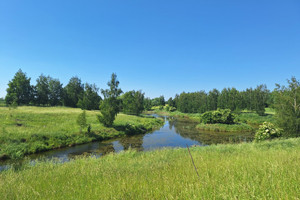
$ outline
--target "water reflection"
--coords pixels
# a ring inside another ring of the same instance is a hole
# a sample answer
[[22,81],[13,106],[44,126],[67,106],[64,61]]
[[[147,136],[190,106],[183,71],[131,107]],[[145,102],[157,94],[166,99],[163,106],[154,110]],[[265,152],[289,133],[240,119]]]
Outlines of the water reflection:
[[[182,121],[172,117],[163,117],[165,121],[165,125],[158,130],[146,134],[134,135],[101,142],[96,142],[65,148],[50,151],[28,156],[28,160],[43,159],[55,159],[61,162],[66,162],[79,156],[94,156],[99,157],[111,153],[119,152],[124,150],[133,149],[139,151],[145,151],[167,147],[186,147],[186,145],[209,145],[213,144],[233,142],[250,141],[253,137],[253,133],[237,133],[205,132],[197,130],[196,127],[197,123],[189,121]],[[12,164],[12,161],[8,161],[0,163],[0,171]],[[22,163],[24,161],[20,161],[17,163]],[[13,163],[16,163],[14,160]]]
[[176,128],[175,129],[176,133],[180,134],[183,138],[188,138],[199,142],[203,144],[204,145],[208,145],[224,143],[231,143],[248,142],[253,140],[254,133],[248,132],[244,133],[222,132],[213,132],[209,131],[197,130],[196,127],[197,123],[195,122],[187,122],[185,119],[184,121],[178,120],[174,118],[169,118],[169,123]]

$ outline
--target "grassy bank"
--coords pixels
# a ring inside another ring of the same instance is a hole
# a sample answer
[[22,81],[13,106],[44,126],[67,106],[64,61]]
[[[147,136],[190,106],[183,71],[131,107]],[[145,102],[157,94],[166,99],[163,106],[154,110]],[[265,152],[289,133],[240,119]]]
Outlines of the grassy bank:
[[241,114],[237,115],[237,120],[239,120],[240,121],[256,127],[257,127],[265,122],[269,122],[274,123],[275,119],[273,114],[267,114],[263,116],[259,116],[258,114],[249,112],[242,112]]
[[200,120],[200,118],[201,114],[199,113],[184,113],[177,111],[171,112],[164,110],[160,110],[156,109],[158,110],[149,111],[146,113],[153,113],[163,116],[171,116],[176,118],[177,120],[186,121],[199,122]]
[[77,116],[82,112],[81,109],[58,107],[20,107],[10,110],[6,107],[0,107],[0,158],[16,158],[21,157],[27,154],[73,145],[86,143],[97,140],[102,140],[122,136],[126,134],[131,134],[142,133],[160,127],[163,123],[163,121],[159,119],[133,116],[121,114],[118,115],[112,128],[107,128],[101,125],[96,118],[96,116],[100,111],[87,111],[87,123],[91,125],[91,133],[80,133],[78,125],[76,123]]
[[65,164],[42,163],[17,172],[10,170],[0,173],[0,199],[299,199],[300,179],[299,157],[300,153],[300,139],[290,139],[269,142],[211,146],[190,148],[200,177],[197,177],[189,155],[187,149],[175,149],[159,150],[148,152],[134,152],[130,151],[117,154],[112,154],[99,159],[91,158],[81,158]]
[[[219,124],[201,124],[201,123],[196,127],[200,130],[219,132],[250,132],[255,130],[259,125],[263,124],[263,122],[269,122],[274,123],[275,121],[274,116],[275,112],[273,109],[267,108],[266,109],[266,114],[263,116],[259,116],[257,113],[245,110],[240,113],[235,115],[237,123],[233,125]],[[200,122],[200,119],[202,114],[198,113],[182,113],[178,111],[171,112],[164,110],[163,110],[156,109],[151,112],[159,115],[170,116],[174,117],[179,120],[186,121]]]
[[244,123],[236,124],[205,124],[201,123],[196,126],[197,129],[201,130],[217,132],[250,132],[254,131],[254,127],[253,129],[250,125]]

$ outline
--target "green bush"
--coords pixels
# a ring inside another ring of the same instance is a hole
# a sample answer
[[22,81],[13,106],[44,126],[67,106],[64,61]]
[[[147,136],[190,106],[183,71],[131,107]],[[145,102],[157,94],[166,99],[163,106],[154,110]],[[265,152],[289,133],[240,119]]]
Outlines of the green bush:
[[214,111],[208,111],[202,114],[200,119],[202,123],[207,124],[214,124],[218,123],[223,124],[234,124],[235,115],[234,115],[230,109],[218,109]]
[[281,130],[275,127],[274,124],[273,124],[269,122],[264,122],[263,124],[259,126],[259,128],[254,137],[255,141],[261,141],[276,138],[281,136]]
[[87,123],[86,116],[86,112],[84,109],[82,113],[78,115],[77,120],[77,122],[76,120],[78,126],[80,126],[80,133],[83,131],[81,130],[88,126]]

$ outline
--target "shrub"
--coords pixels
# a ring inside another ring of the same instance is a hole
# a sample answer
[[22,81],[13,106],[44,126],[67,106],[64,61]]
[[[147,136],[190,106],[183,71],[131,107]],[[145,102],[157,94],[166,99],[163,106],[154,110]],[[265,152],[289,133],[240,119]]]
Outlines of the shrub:
[[85,110],[80,114],[78,115],[77,119],[77,123],[80,127],[80,133],[81,133],[83,128],[87,127],[86,115],[86,111]]
[[213,124],[217,123],[226,124],[234,124],[234,121],[235,117],[231,110],[229,109],[218,109],[214,111],[208,111],[202,114],[201,117],[201,122],[205,124]]
[[259,126],[259,128],[254,137],[255,141],[261,141],[276,138],[281,136],[281,130],[275,127],[274,124],[273,124],[269,122],[264,122],[263,124]]

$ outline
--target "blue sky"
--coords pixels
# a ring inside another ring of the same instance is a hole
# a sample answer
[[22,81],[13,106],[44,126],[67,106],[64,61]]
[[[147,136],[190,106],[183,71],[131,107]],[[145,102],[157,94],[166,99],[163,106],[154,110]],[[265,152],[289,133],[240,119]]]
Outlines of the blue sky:
[[46,0],[0,0],[0,98],[5,96],[8,82],[20,68],[30,77],[32,85],[41,73],[58,79],[65,85],[72,76],[79,76],[83,82],[94,83],[101,88],[107,88],[106,84],[110,78],[111,73],[117,73],[121,88],[125,91],[142,89],[146,96],[153,98],[162,95],[167,98],[183,91],[189,92],[203,90],[209,91],[214,88],[221,90],[225,87],[235,87],[240,90],[260,84],[267,84],[269,89],[274,89],[275,83],[286,84],[286,80],[294,76],[299,80],[300,76],[300,0],[243,0],[197,0],[193,1],[157,0],[116,0],[96,1],[80,0],[76,1]]

